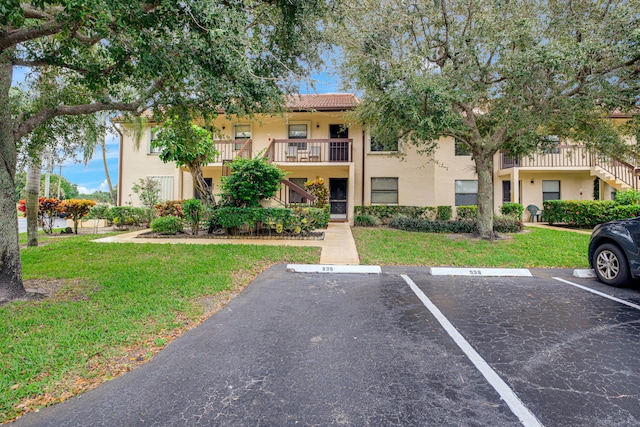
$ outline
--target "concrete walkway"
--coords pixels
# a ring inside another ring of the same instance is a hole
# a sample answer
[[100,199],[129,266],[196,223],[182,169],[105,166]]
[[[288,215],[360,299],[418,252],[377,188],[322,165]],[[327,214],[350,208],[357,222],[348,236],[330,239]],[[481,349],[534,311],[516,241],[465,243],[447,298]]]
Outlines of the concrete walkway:
[[574,232],[574,233],[590,235],[593,232],[591,231],[579,229],[574,229],[563,227],[552,226],[547,224],[548,223],[523,223],[524,226],[529,227],[533,227],[551,229],[570,232]]
[[329,223],[328,228],[324,230],[325,236],[324,240],[273,240],[251,239],[179,238],[155,238],[143,239],[136,236],[150,230],[142,230],[98,239],[93,242],[108,243],[140,243],[163,244],[239,244],[285,246],[300,246],[321,247],[320,263],[336,265],[358,265],[360,262],[355,243],[348,223]]

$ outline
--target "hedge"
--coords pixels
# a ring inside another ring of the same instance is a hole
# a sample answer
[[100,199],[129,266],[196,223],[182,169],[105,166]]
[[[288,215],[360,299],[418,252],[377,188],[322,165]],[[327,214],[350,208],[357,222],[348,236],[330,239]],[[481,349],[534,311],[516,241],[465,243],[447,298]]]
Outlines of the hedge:
[[[435,220],[436,221],[404,217],[396,217],[390,222],[389,227],[408,231],[440,233],[475,233],[477,230],[477,222],[475,219],[455,220],[451,221]],[[523,226],[522,222],[512,217],[494,217],[494,231],[500,233],[510,233],[522,231]]]
[[624,204],[619,204],[613,201],[589,201],[567,200],[555,200],[544,202],[544,206],[543,219],[551,225],[555,223],[565,223],[570,225],[592,227],[598,224],[615,220],[636,217],[640,216],[640,205],[634,204],[630,205]]
[[475,205],[471,205],[467,206],[457,206],[456,209],[457,218],[462,220],[467,219],[473,219],[477,218],[477,206]]
[[272,230],[279,234],[285,232],[290,232],[294,234],[299,234],[304,231],[308,231],[319,228],[326,228],[329,221],[329,209],[323,209],[307,207],[301,208],[265,208],[221,207],[211,212],[209,229],[222,228],[233,234],[239,231],[244,231],[252,233],[262,230]]
[[417,206],[380,205],[379,205],[373,205],[369,206],[355,206],[355,215],[370,215],[378,218],[384,223],[388,223],[394,216],[403,215],[412,218],[428,218],[435,219],[436,213],[436,208],[427,206],[423,207]]
[[160,234],[173,235],[183,231],[183,224],[181,219],[175,216],[162,216],[155,219],[151,222],[150,227],[152,231]]
[[519,203],[508,202],[501,205],[501,214],[506,216],[508,215],[513,216],[519,219],[522,219],[524,209],[523,205]]
[[115,206],[107,208],[101,215],[109,222],[120,226],[125,225],[125,226],[129,225],[138,226],[149,223],[151,216],[151,212],[148,208],[125,206]]

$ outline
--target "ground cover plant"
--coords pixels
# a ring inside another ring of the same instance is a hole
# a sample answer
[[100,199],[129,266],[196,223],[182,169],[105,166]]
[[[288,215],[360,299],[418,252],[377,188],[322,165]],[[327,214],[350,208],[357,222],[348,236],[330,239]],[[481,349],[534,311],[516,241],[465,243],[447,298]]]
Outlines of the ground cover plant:
[[493,242],[479,239],[470,239],[462,235],[419,233],[383,228],[357,228],[352,229],[362,264],[482,267],[544,268],[549,267],[586,268],[588,264],[586,255],[590,235],[566,231],[535,228],[528,228],[526,232],[508,236],[509,238]]
[[25,282],[27,288],[47,288],[55,293],[51,297],[37,301],[12,303],[0,307],[0,422],[11,420],[25,411],[62,400],[111,378],[147,360],[173,338],[202,321],[218,305],[239,290],[268,265],[278,262],[319,262],[319,248],[236,245],[106,244],[90,242],[96,236],[47,236],[42,246],[22,249]]

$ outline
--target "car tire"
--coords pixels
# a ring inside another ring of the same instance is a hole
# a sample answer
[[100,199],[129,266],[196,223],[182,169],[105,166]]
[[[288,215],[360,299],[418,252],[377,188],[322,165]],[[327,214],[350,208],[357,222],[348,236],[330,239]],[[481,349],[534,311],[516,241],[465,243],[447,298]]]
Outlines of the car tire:
[[600,281],[608,285],[616,287],[622,287],[628,285],[630,281],[630,274],[627,260],[622,250],[617,246],[610,243],[606,243],[597,247],[594,253],[592,263],[595,273]]

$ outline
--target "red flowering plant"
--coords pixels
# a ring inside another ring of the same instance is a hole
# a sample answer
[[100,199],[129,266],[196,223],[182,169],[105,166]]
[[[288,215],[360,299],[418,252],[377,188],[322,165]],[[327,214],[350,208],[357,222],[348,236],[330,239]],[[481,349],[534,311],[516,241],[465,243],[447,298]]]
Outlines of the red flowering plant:
[[[38,214],[38,223],[47,234],[51,234],[53,230],[53,222],[60,212],[60,200],[53,198],[39,197]],[[26,199],[21,199],[18,203],[18,211],[22,212],[25,217],[26,215]]]

